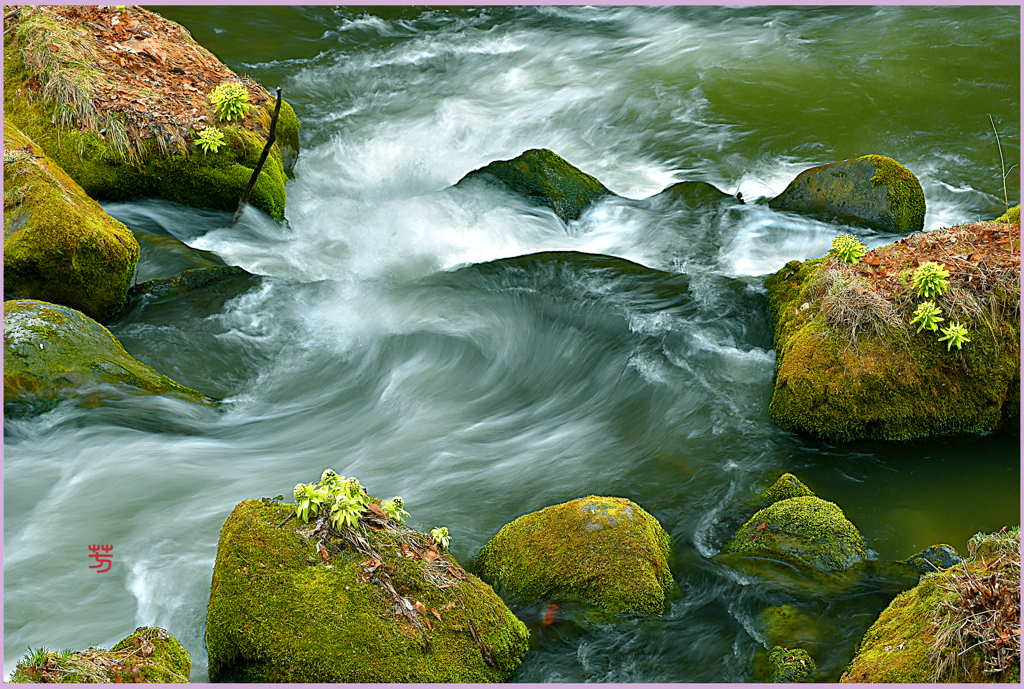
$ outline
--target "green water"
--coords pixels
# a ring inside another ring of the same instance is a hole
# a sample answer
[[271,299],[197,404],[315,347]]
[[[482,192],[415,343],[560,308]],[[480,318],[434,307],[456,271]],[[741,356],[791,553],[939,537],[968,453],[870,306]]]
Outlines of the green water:
[[[777,194],[806,167],[868,153],[892,156],[919,176],[927,198],[926,230],[998,215],[1004,208],[999,156],[987,114],[997,122],[1007,166],[1020,159],[1020,9],[1012,7],[752,8],[677,7],[452,9],[285,7],[162,7],[223,61],[272,89],[280,85],[301,120],[302,152],[289,187],[286,225],[249,210],[232,226],[229,216],[146,199],[104,206],[138,233],[170,235],[266,278],[258,287],[235,299],[186,300],[148,307],[109,326],[130,353],[182,383],[226,401],[218,411],[129,395],[100,410],[64,406],[35,419],[5,421],[5,673],[27,647],[110,645],[141,624],[167,626],[193,655],[193,682],[206,680],[205,612],[220,525],[239,500],[286,493],[331,467],[382,496],[403,495],[416,528],[449,527],[453,553],[465,566],[502,525],[525,513],[588,494],[627,496],[656,516],[672,537],[679,594],[663,618],[598,619],[570,605],[556,626],[539,626],[545,603],[514,610],[533,631],[532,647],[512,681],[748,682],[765,641],[755,619],[764,606],[789,603],[815,617],[829,643],[814,648],[823,678],[836,679],[864,630],[904,582],[878,576],[853,589],[811,595],[739,573],[714,557],[750,512],[746,500],[780,472],[793,471],[823,498],[838,503],[863,535],[873,560],[901,559],[942,541],[964,552],[970,535],[1020,522],[1020,442],[1017,433],[890,443],[825,444],[782,431],[767,417],[775,355],[762,278],[792,260],[824,255],[836,233],[852,231],[872,247],[897,237],[800,218],[748,202]],[[609,198],[570,224],[501,191],[448,188],[469,171],[539,146],[552,149],[623,196],[642,199],[679,180],[702,180],[749,201],[727,210],[678,206],[646,208]],[[641,272],[560,258],[490,262],[550,250],[617,256],[666,273]],[[108,577],[87,569],[87,544],[114,543],[116,564]],[[1019,168],[1006,176],[1010,204],[1019,200]],[[143,259],[145,275],[158,277],[167,265]]]

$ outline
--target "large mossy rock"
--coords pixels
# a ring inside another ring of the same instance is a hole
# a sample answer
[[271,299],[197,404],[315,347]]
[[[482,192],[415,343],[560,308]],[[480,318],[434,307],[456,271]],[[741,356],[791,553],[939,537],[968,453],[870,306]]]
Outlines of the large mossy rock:
[[919,181],[913,173],[891,158],[878,155],[868,155],[816,167],[804,171],[778,196],[768,203],[774,209],[839,217],[843,220],[894,233],[907,233],[919,231],[923,228],[925,212],[925,197]]
[[162,628],[140,627],[108,650],[96,648],[75,652],[50,652],[43,650],[31,652],[17,664],[9,681],[14,683],[188,683],[192,665],[188,651],[170,634]]
[[4,118],[4,293],[6,299],[36,299],[70,306],[97,320],[105,320],[122,306],[136,269],[140,248],[132,233],[120,222],[111,217],[32,141]]
[[511,160],[495,161],[482,168],[470,172],[459,181],[456,186],[478,179],[504,187],[537,203],[551,208],[557,216],[565,222],[578,219],[584,210],[593,202],[612,193],[600,181],[578,169],[550,150],[544,149],[532,149]]
[[[296,519],[278,528],[295,506],[251,499],[236,506],[221,530],[207,616],[206,636],[211,680],[307,683],[400,683],[413,682],[460,683],[500,682],[507,680],[528,648],[528,630],[508,609],[490,587],[457,567],[449,556],[432,562],[405,555],[392,529],[366,530],[366,546],[381,557],[375,565],[349,541],[331,542],[327,562],[313,541],[302,533]],[[486,661],[473,636],[475,631],[493,657],[493,665]],[[405,610],[419,621],[421,632],[395,607],[407,604]],[[412,533],[421,544],[429,543],[429,535]],[[397,603],[388,586],[405,602]]]
[[[852,271],[825,258],[790,263],[765,281],[774,322],[776,362],[774,389],[768,412],[782,428],[829,440],[875,439],[894,440],[945,434],[985,432],[1004,427],[1014,429],[1020,422],[1020,378],[1019,263],[1011,264],[1009,254],[1002,264],[993,266],[994,261],[961,261],[967,268],[951,276],[949,292],[935,299],[947,324],[962,319],[971,339],[958,351],[939,339],[941,332],[922,331],[907,325],[920,299],[908,294],[895,306],[878,296],[874,285],[856,275],[840,276],[837,271]],[[922,234],[921,245],[950,246],[945,239],[953,232],[968,233],[970,225]],[[872,309],[889,309],[897,328],[884,327],[882,334],[871,330]],[[988,223],[974,237],[1012,236],[1007,225],[995,226]],[[847,330],[852,317],[868,324],[852,342]],[[904,248],[898,243],[870,251],[875,256],[899,252]],[[968,318],[951,313],[967,304]],[[977,285],[990,285],[989,292],[977,291]]]
[[[1020,651],[1002,672],[985,673],[985,663],[994,659],[1000,635],[1019,634],[1020,547],[1019,528],[1010,534],[986,536],[968,559],[948,569],[924,576],[918,585],[897,596],[862,637],[855,656],[840,681],[846,683],[918,683],[951,682],[965,683],[994,682],[1020,683]],[[972,636],[948,637],[941,633],[940,626],[953,629],[960,628],[970,614],[999,609],[1003,622],[984,629],[985,642]],[[1006,593],[1017,592],[1017,597],[1002,601],[1001,606],[992,595],[994,583]],[[936,657],[951,660],[937,675]],[[982,586],[964,586],[965,582],[972,579]],[[957,610],[951,617],[945,617],[950,610]]]
[[103,388],[109,385],[134,394],[172,395],[207,405],[215,404],[194,390],[181,385],[130,356],[108,330],[91,318],[71,308],[34,300],[4,301],[4,414],[14,414],[43,411],[56,405],[59,401],[73,397],[100,399],[105,395]]
[[[251,177],[267,137],[274,99],[262,86],[239,77],[193,40],[183,27],[136,6],[128,6],[122,15],[113,6],[23,7],[6,24],[12,29],[4,44],[4,113],[24,132],[35,140],[93,199],[116,200],[140,196],[162,198],[197,207],[234,211]],[[276,128],[276,140],[249,200],[277,219],[284,215],[286,173],[294,162],[299,146],[298,121],[290,105],[283,102]],[[219,122],[207,96],[218,84],[240,81],[248,91],[252,112],[232,122]],[[218,128],[225,142],[216,152],[204,152],[195,143],[197,133],[205,126]]]
[[866,556],[863,539],[857,529],[845,516],[838,506],[814,496],[807,495],[780,500],[759,511],[745,523],[723,549],[724,553],[782,561],[801,568],[830,573],[841,572],[864,560]]
[[671,540],[656,519],[634,503],[624,498],[589,496],[549,507],[523,516],[504,526],[479,552],[475,566],[478,574],[496,582],[501,592],[522,605],[546,598],[564,597],[591,603],[613,613],[664,614],[666,594],[673,582],[669,566]]

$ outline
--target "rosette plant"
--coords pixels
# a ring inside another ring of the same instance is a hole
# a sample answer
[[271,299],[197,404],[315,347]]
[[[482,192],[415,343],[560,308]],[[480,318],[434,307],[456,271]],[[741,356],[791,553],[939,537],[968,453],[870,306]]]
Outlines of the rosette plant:
[[841,234],[833,239],[830,253],[836,255],[843,263],[852,264],[858,263],[860,258],[864,256],[867,252],[867,248],[858,240],[853,235],[847,234]]
[[948,287],[947,279],[949,275],[944,266],[934,262],[926,262],[917,268],[913,276],[913,286],[918,296],[930,299],[935,296],[945,293]]
[[209,153],[211,152],[216,153],[224,141],[223,133],[215,127],[204,127],[196,136],[196,145],[203,149],[204,152]]
[[915,311],[910,323],[912,325],[919,323],[917,333],[924,329],[934,331],[938,330],[938,323],[945,320],[938,315],[942,312],[932,301],[925,301],[920,304]]
[[960,350],[963,344],[969,342],[967,329],[956,321],[947,327],[942,329],[943,335],[938,341],[947,341],[947,352],[952,346],[956,346]]
[[209,99],[214,108],[216,116],[222,121],[232,121],[245,116],[253,107],[248,103],[249,94],[244,85],[238,82],[227,82],[215,88],[209,95]]
[[443,548],[447,549],[451,539],[450,538],[448,530],[446,527],[438,527],[430,530],[430,535],[434,542]]

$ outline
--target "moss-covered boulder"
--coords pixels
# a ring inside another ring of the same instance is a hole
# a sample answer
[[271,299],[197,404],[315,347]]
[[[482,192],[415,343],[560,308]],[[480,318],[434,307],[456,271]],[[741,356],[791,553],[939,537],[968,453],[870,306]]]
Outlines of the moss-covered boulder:
[[939,544],[931,546],[903,561],[923,573],[927,573],[949,568],[961,562],[961,558],[954,548],[945,544]]
[[141,231],[132,231],[141,248],[136,279],[138,284],[152,279],[173,277],[184,271],[212,267],[222,267],[227,265],[223,259],[213,252],[195,249],[175,238],[165,235]]
[[767,504],[771,504],[786,499],[795,497],[812,496],[816,495],[807,486],[791,473],[786,473],[781,476],[768,488],[763,491],[760,495],[760,499]]
[[857,529],[845,516],[838,506],[814,496],[801,496],[781,500],[758,512],[744,524],[723,549],[724,553],[782,561],[798,567],[829,573],[843,571],[866,558],[863,539]]
[[542,205],[550,207],[559,218],[566,222],[577,219],[588,206],[602,197],[613,194],[600,181],[578,169],[550,150],[544,149],[530,149],[514,159],[493,162],[464,176],[455,186],[464,185],[472,180],[479,180],[498,185]]
[[4,301],[4,414],[21,414],[47,410],[62,400],[74,397],[96,400],[105,397],[104,388],[110,386],[135,394],[173,395],[211,406],[213,401],[157,372],[129,355],[110,332],[94,320],[72,308],[34,300]]
[[768,203],[773,209],[837,217],[845,221],[895,233],[919,232],[923,227],[925,212],[925,197],[919,181],[908,169],[890,158],[878,155],[867,155],[861,157],[815,167],[804,171],[778,196]]
[[501,591],[519,604],[529,604],[545,598],[562,597],[585,601],[613,613],[636,613],[660,615],[664,612],[666,595],[673,582],[669,566],[671,540],[656,519],[634,503],[624,498],[588,496],[525,515],[504,526],[479,552],[475,565],[478,575],[494,581]]
[[1020,204],[1017,205],[1008,209],[1007,212],[997,218],[994,222],[1020,225]]
[[[899,439],[1019,427],[1020,409],[1020,268],[1014,247],[1019,245],[1019,225],[977,223],[913,236],[869,251],[858,265],[841,264],[833,257],[790,263],[765,280],[775,331],[776,370],[773,395],[769,407],[772,419],[784,428],[831,440],[870,439]],[[923,299],[916,294],[911,281],[917,265],[940,261],[949,273],[946,290],[930,300],[941,310],[942,329],[959,322],[968,331],[969,342],[954,349],[940,331],[922,330],[910,323]]]
[[971,557],[946,570],[925,575],[918,585],[898,595],[862,637],[855,656],[840,681],[847,683],[1020,682],[1019,626],[1020,602],[1020,539],[1018,527],[1008,533],[973,539]]
[[656,194],[636,202],[640,207],[655,209],[661,209],[681,205],[692,208],[706,208],[724,204],[732,205],[742,203],[741,198],[723,192],[711,184],[701,181],[686,181],[673,184]]
[[18,683],[188,683],[191,670],[191,660],[187,651],[173,636],[161,628],[140,627],[109,650],[91,648],[85,651],[48,651],[42,648],[29,652],[16,666],[9,681]]
[[139,246],[132,234],[123,224],[111,217],[32,141],[4,118],[4,294],[7,299],[37,299],[71,306],[98,320],[105,320],[123,305],[134,274],[139,256]]
[[[162,198],[197,207],[235,211],[267,140],[275,98],[260,85],[234,73],[192,39],[184,27],[134,5],[120,12],[113,6],[20,7],[5,25],[11,29],[4,42],[4,115],[38,143],[92,198],[117,200],[138,196]],[[284,215],[286,173],[298,150],[298,121],[290,105],[282,103],[273,147],[250,196],[250,203],[279,219]],[[220,121],[208,97],[217,85],[240,82],[248,96],[252,111],[232,121]],[[224,140],[216,151],[201,149],[196,143],[201,130],[214,127]]]
[[817,665],[805,649],[791,649],[779,646],[774,646],[769,653],[769,662],[772,668],[772,674],[771,683],[794,683],[806,681],[812,678],[817,669]]
[[267,500],[248,500],[237,505],[222,527],[212,582],[205,633],[211,681],[318,683],[422,682],[455,683],[499,682],[507,680],[527,649],[529,632],[488,586],[460,568],[450,556],[430,545],[431,537],[384,518],[378,508],[376,521],[362,523],[359,531],[344,528],[345,536],[324,537],[326,526],[305,525],[295,519],[285,522],[296,506]]

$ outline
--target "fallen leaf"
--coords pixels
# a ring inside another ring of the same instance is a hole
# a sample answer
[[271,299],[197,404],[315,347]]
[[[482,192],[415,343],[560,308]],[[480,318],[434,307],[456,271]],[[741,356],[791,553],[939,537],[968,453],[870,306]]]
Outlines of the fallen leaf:
[[435,609],[431,607],[430,611],[439,622],[442,621],[440,613]]
[[57,46],[52,44],[47,47],[51,51],[49,52],[55,53],[59,50]]
[[762,522],[761,524],[756,527],[756,530],[763,530],[766,526],[766,522]]
[[541,625],[544,626],[549,626],[556,620],[557,616],[558,604],[551,604],[545,609]]
[[416,601],[414,604],[414,606],[421,614],[426,615],[426,607],[422,602]]
[[862,260],[863,263],[870,266],[877,266],[881,264],[881,259],[877,257],[864,257]]

